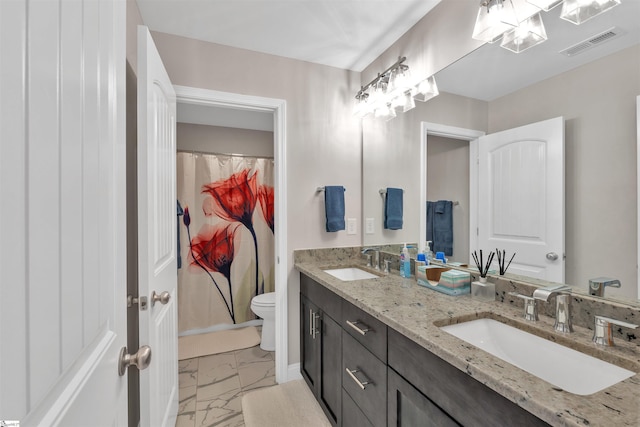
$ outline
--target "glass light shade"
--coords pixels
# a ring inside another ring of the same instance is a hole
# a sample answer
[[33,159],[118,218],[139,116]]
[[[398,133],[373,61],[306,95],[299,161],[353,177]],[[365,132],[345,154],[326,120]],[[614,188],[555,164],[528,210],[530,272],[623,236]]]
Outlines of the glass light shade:
[[620,4],[620,0],[565,0],[561,11],[560,18],[579,25],[600,14]]
[[371,107],[367,99],[369,97],[365,96],[364,96],[357,100],[354,106],[354,115],[358,117],[359,118],[363,118],[367,115],[371,113]]
[[374,111],[374,116],[377,118],[386,118],[390,113],[390,109],[388,105],[386,104],[380,104]]
[[411,110],[416,107],[415,101],[413,97],[412,91],[407,91],[405,95],[404,94],[404,99],[403,112],[407,112]]
[[541,10],[548,11],[552,9],[561,4],[563,0],[527,0],[527,2],[541,9]]
[[517,26],[518,24],[517,17],[511,0],[483,0],[480,5],[472,36],[473,39],[491,43],[499,40],[503,33]]
[[418,84],[416,89],[417,93],[414,98],[419,101],[425,102],[439,94],[436,82],[434,76],[431,76]]
[[392,107],[390,103],[389,105],[388,103],[387,108],[388,111],[384,121],[389,121],[397,116],[395,109],[395,108]]
[[547,40],[547,37],[540,13],[538,13],[520,24],[519,26],[508,32],[504,35],[500,46],[516,53],[522,52]]

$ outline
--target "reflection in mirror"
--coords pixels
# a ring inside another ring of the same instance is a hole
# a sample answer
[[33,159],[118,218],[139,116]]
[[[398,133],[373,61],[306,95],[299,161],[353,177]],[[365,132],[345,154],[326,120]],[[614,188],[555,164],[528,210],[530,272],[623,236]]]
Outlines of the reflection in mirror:
[[[367,181],[394,159],[369,156],[367,144],[392,137],[393,150],[402,152],[404,160],[427,155],[419,152],[420,122],[429,122],[480,130],[492,133],[559,116],[565,118],[565,213],[566,283],[587,294],[589,279],[607,276],[621,281],[622,287],[606,289],[605,298],[638,301],[638,279],[637,274],[638,246],[636,169],[637,125],[636,97],[640,94],[640,26],[640,1],[624,1],[620,6],[578,27],[559,19],[555,9],[542,15],[550,40],[519,55],[501,49],[497,44],[486,45],[435,75],[441,92],[439,105],[427,103],[423,109],[399,122],[363,124],[364,217],[375,214],[373,205],[366,201]],[[613,28],[615,37],[571,57],[564,56],[556,52]],[[421,179],[414,167],[421,168],[416,162],[405,161],[402,168],[394,168],[385,176],[387,180],[406,177]],[[363,244],[400,243],[407,237],[381,234],[363,237]],[[448,166],[449,171],[468,170],[469,160]],[[460,208],[465,208],[464,196],[437,194],[436,198],[461,199]],[[405,210],[421,210],[420,204],[406,200]],[[477,248],[463,248],[462,261],[468,261],[468,252]],[[417,229],[413,228],[408,234],[416,235]]]

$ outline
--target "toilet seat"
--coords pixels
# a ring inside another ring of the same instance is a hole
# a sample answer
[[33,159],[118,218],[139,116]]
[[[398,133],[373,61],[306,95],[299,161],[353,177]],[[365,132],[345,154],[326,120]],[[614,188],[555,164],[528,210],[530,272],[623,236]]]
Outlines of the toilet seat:
[[270,293],[266,293],[255,296],[252,300],[251,304],[257,306],[269,307],[270,306],[275,306],[275,292],[268,292]]

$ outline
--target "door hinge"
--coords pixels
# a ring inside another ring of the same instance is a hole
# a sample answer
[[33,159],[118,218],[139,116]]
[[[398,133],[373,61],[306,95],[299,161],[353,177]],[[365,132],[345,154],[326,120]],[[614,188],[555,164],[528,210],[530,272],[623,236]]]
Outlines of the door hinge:
[[141,296],[143,297],[136,298],[131,295],[127,295],[127,307],[129,308],[133,306],[135,304],[139,304],[139,308],[142,312],[147,310],[147,302],[148,300],[146,296]]

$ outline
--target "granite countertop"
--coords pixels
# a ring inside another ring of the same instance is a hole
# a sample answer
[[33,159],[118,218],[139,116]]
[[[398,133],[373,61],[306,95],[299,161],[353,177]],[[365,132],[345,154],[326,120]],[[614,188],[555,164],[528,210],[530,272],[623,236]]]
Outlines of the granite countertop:
[[300,257],[295,264],[296,269],[383,322],[389,326],[536,416],[555,426],[640,426],[640,375],[636,375],[613,386],[591,395],[582,396],[563,391],[549,383],[440,330],[439,326],[485,317],[494,318],[519,327],[535,334],[619,365],[640,374],[640,346],[616,340],[616,347],[600,348],[591,343],[592,331],[574,324],[574,334],[559,334],[553,331],[553,318],[541,314],[539,322],[524,322],[521,309],[501,302],[484,302],[472,299],[470,295],[449,296],[418,285],[415,278],[405,279],[393,273],[375,279],[343,281],[325,273],[323,269],[353,266],[364,268],[361,262],[342,259],[310,259],[313,257]]

